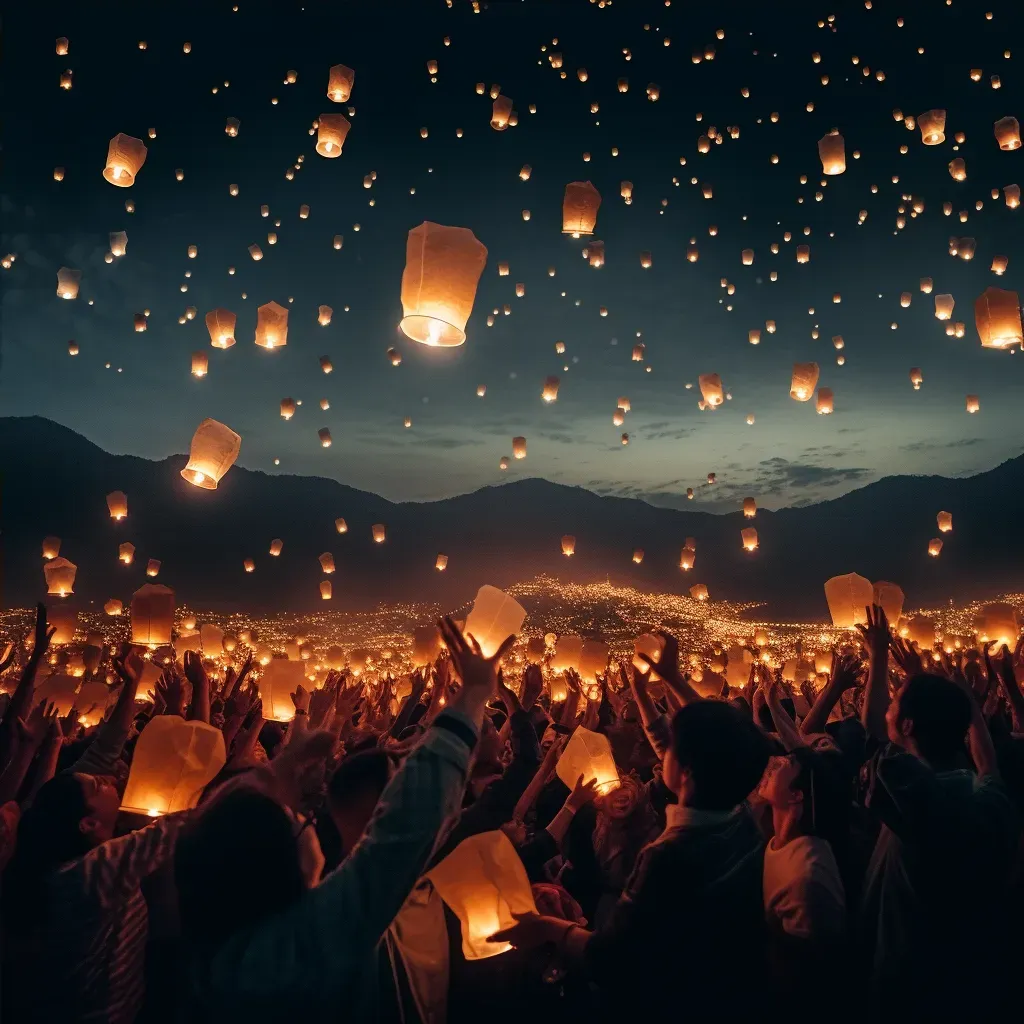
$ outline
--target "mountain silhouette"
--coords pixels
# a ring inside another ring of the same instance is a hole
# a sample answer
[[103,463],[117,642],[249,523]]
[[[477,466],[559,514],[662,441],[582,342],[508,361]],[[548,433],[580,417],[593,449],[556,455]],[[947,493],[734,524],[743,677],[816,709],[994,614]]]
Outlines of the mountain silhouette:
[[[259,612],[370,608],[381,602],[462,604],[484,583],[506,586],[545,573],[567,583],[604,580],[649,591],[684,593],[695,583],[707,584],[712,599],[765,602],[772,618],[828,618],[822,583],[832,575],[851,572],[900,584],[911,608],[983,596],[1018,587],[1024,577],[1024,526],[1018,502],[1024,491],[1024,455],[974,477],[902,476],[885,478],[836,499],[805,507],[758,511],[755,519],[654,507],[640,500],[598,496],[584,489],[531,478],[437,501],[397,503],[325,478],[267,474],[234,466],[214,491],[195,488],[180,477],[184,454],[156,461],[108,453],[69,429],[42,417],[0,417],[2,599],[5,606],[27,606],[45,593],[40,544],[48,534],[62,538],[60,553],[78,565],[75,594],[82,605],[116,596],[126,601],[145,580],[147,559],[163,563],[157,581],[175,587],[179,602],[210,610]],[[939,510],[952,512],[953,525],[938,559],[926,554]],[[333,600],[320,600],[320,553],[334,555]],[[114,489],[126,492],[130,514],[121,522],[110,519],[105,498]],[[678,565],[686,537],[696,539],[696,565],[686,573]],[[753,554],[741,550],[740,529],[753,525],[761,547]],[[123,540],[136,545],[134,563],[126,566],[116,556]],[[576,555],[566,559],[559,546],[564,533],[576,537]],[[373,543],[370,527],[379,522],[388,528],[385,544]],[[268,555],[273,538],[284,540],[280,557]],[[446,572],[433,568],[438,553],[449,555]],[[334,523],[343,516],[348,532],[338,535]],[[640,565],[631,560],[637,546],[645,551]],[[252,574],[242,569],[247,557],[257,564]]]

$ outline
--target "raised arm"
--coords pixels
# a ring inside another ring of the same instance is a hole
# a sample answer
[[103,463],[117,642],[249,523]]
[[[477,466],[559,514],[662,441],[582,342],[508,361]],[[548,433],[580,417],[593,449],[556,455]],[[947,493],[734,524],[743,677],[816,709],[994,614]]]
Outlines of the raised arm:
[[657,634],[663,639],[664,645],[656,661],[641,651],[637,656],[659,675],[683,706],[697,702],[703,699],[692,687],[687,676],[682,673],[679,666],[679,657],[678,642],[672,634],[665,630],[659,630]]
[[887,738],[886,714],[890,701],[888,681],[888,654],[891,637],[888,622],[883,608],[877,604],[866,608],[867,624],[857,626],[868,654],[868,678],[862,713],[862,723],[868,736],[884,742]]
[[15,738],[15,724],[18,719],[24,720],[30,712],[35,680],[38,668],[48,649],[56,628],[48,626],[46,608],[41,602],[37,606],[33,646],[0,725],[0,763],[5,763],[11,752]]
[[834,652],[828,681],[816,697],[810,710],[800,725],[800,731],[804,736],[824,732],[832,709],[845,691],[859,685],[862,663],[853,655],[844,655]]

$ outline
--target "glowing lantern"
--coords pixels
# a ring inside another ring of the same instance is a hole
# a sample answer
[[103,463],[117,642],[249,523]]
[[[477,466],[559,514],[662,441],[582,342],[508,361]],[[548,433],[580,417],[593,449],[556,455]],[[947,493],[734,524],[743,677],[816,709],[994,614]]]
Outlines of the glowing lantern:
[[343,518],[337,518],[335,521],[335,527],[338,534],[345,534],[348,530],[346,520]]
[[128,513],[128,509],[127,498],[123,491],[115,491],[108,494],[106,499],[110,516],[118,521],[126,517]]
[[448,556],[445,554],[438,554],[435,561],[435,569],[438,571],[445,571],[448,563]]
[[652,254],[648,251],[642,251],[640,254],[640,261],[642,268],[649,269],[652,265]]
[[918,116],[917,123],[921,132],[923,144],[929,146],[938,145],[945,141],[944,131],[946,119],[946,109],[934,109],[925,112]]
[[975,312],[976,324],[982,347],[1001,349],[1024,343],[1018,292],[988,287],[975,302]]
[[992,261],[990,268],[991,271],[998,276],[1002,276],[1006,272],[1008,265],[1008,257],[1000,255],[994,255]]
[[995,643],[1008,646],[1012,654],[1019,631],[1019,625],[1016,609],[1010,604],[998,602],[984,605],[981,609],[977,622],[979,639],[986,643]]
[[56,54],[63,56],[68,54],[69,42],[67,37],[58,37],[56,40]]
[[56,294],[61,298],[68,300],[77,299],[82,275],[81,271],[65,267],[60,267],[57,273],[57,283]]
[[837,133],[832,133],[821,138],[818,143],[818,150],[822,165],[824,175],[836,175],[844,173],[846,168],[845,146],[843,136]]
[[758,543],[757,530],[752,528],[744,528],[741,532],[742,545],[745,551],[753,551],[757,549],[759,545]]
[[952,532],[953,527],[952,522],[952,513],[945,511],[940,511],[937,515],[937,522],[938,528],[942,533]]
[[467,961],[480,960],[503,953],[512,948],[510,944],[488,942],[488,937],[498,931],[516,924],[514,914],[535,913],[536,908],[530,883],[521,859],[509,839],[500,830],[469,836],[426,875],[435,890],[461,922],[462,954]]
[[321,565],[322,569],[325,574],[330,574],[335,572],[335,562],[332,554],[328,552],[324,552],[319,557],[319,561]]
[[57,708],[59,716],[68,716],[75,705],[75,698],[79,685],[78,680],[70,675],[64,674],[56,674],[48,677],[36,687],[33,698],[37,702],[42,701],[53,704]]
[[121,257],[125,255],[127,243],[127,233],[123,231],[109,232],[110,253],[116,257]]
[[935,318],[941,320],[950,320],[955,304],[955,300],[951,294],[936,294],[934,298],[935,308]]
[[756,514],[756,500],[752,497],[745,497],[743,503],[743,514],[745,518],[755,518]]
[[628,92],[628,87],[629,87],[627,78],[618,78],[617,81],[617,89],[620,94]]
[[964,158],[959,157],[952,160],[948,165],[948,169],[951,176],[955,181],[962,181],[966,179],[966,168]]
[[980,409],[980,402],[977,395],[966,395],[966,411],[970,414],[977,413]]
[[132,185],[147,156],[147,149],[143,141],[124,134],[119,134],[110,140],[103,176],[106,181],[118,187],[127,187]]
[[287,345],[288,319],[288,309],[280,305],[276,301],[272,301],[259,307],[257,311],[257,323],[255,335],[255,345],[269,349],[275,349]]
[[203,351],[197,351],[192,353],[191,360],[191,374],[197,377],[205,377],[208,371],[208,355]]
[[159,573],[162,564],[160,560],[154,559],[150,559],[147,561],[146,572],[147,577],[156,577]]
[[750,344],[755,345],[759,344],[761,336],[761,331],[758,329],[752,329],[748,331],[748,340]]
[[332,439],[329,428],[323,427],[318,430],[318,436],[322,447],[326,448],[330,447],[332,443]]
[[384,543],[386,536],[386,528],[384,524],[374,524],[372,527],[372,538],[375,543],[379,544]]
[[593,639],[588,639],[583,642],[580,654],[579,673],[584,681],[591,682],[603,675],[607,668],[610,655],[610,649],[608,644],[602,641]]
[[744,266],[749,266],[753,264],[754,260],[754,250],[750,249],[744,249],[741,253],[741,261]]
[[1000,149],[1004,151],[1012,151],[1021,147],[1021,141],[1019,125],[1017,119],[1012,117],[1004,117],[994,123],[994,133]]
[[1015,184],[1004,186],[1003,190],[1005,199],[1005,203],[1008,208],[1018,208],[1020,204],[1020,190],[1019,186]]
[[331,581],[327,580],[322,580],[319,585],[320,596],[322,600],[329,600],[332,598],[333,590]]
[[259,245],[253,244],[248,247],[248,250],[253,261],[260,261],[263,257],[263,253]]
[[327,90],[327,96],[335,103],[346,103],[350,97],[354,81],[355,71],[347,66],[339,64],[331,67],[329,71],[329,80]]
[[341,155],[346,138],[351,126],[349,120],[342,114],[323,113],[318,117],[316,152],[326,158],[336,158]]
[[42,546],[42,557],[46,560],[55,559],[59,553],[61,542],[60,537],[49,536],[44,539]]
[[831,414],[834,410],[834,397],[832,389],[828,388],[819,388],[817,393],[816,404],[816,410],[818,414]]
[[518,460],[524,459],[526,457],[527,449],[525,437],[515,437],[512,439],[513,457]]
[[809,363],[795,363],[792,371],[790,395],[792,399],[802,402],[808,401],[813,395],[819,377],[819,367],[815,362]]
[[928,542],[928,554],[933,557],[938,557],[941,551],[944,542],[939,538],[934,538]]
[[810,247],[807,245],[798,245],[796,248],[796,261],[799,263],[808,263],[810,258]]
[[147,584],[138,589],[132,597],[130,609],[132,636],[132,643],[155,647],[170,644],[174,616],[175,594],[171,588],[157,584]]
[[116,616],[122,614],[123,608],[122,602],[118,599],[112,599],[107,600],[104,604],[104,612],[109,616]]
[[641,548],[634,548],[632,555],[632,559],[634,563],[639,564],[643,561],[644,554],[644,550]]
[[575,552],[575,536],[571,535],[564,535],[561,540],[561,546],[562,554],[567,557],[571,557]]
[[556,376],[550,376],[545,379],[542,391],[542,399],[546,402],[551,403],[557,400],[560,379]]
[[706,405],[713,409],[722,404],[724,400],[724,391],[720,375],[716,373],[710,374],[700,374],[699,379],[699,385],[703,399]]
[[55,631],[52,643],[56,645],[66,645],[73,642],[78,623],[78,615],[76,610],[70,607],[57,605],[47,610],[48,624],[54,627]]
[[181,472],[182,477],[192,484],[207,489],[216,489],[219,482],[234,463],[240,451],[241,437],[227,426],[211,418],[207,418],[198,426],[191,443],[189,462]]
[[685,571],[689,571],[693,568],[695,561],[695,551],[689,547],[683,547],[680,558],[680,568]]
[[399,326],[407,336],[423,344],[445,347],[461,345],[466,341],[465,327],[472,310],[478,282],[487,258],[487,250],[468,229],[446,226],[426,221],[409,232],[401,290],[403,318]]
[[933,620],[929,617],[924,615],[915,615],[901,625],[899,633],[923,650],[931,650],[935,644],[935,628]]
[[584,182],[571,182],[566,186],[563,198],[562,213],[562,232],[575,238],[593,233],[601,201],[601,196],[589,180]]
[[643,343],[634,344],[632,351],[632,361],[640,362],[644,360],[645,350],[645,346]]
[[236,343],[235,335],[236,315],[231,311],[221,308],[217,308],[207,313],[205,317],[205,323],[209,333],[212,348],[225,349],[232,347]]
[[901,614],[905,596],[901,588],[895,584],[884,581],[874,583],[872,590],[872,603],[882,607],[886,615],[887,620],[891,623],[897,623]]
[[502,95],[498,95],[494,100],[492,106],[492,112],[490,124],[493,129],[498,131],[502,131],[506,129],[509,123],[513,108],[513,101],[509,97]]
[[280,416],[286,420],[290,420],[296,411],[296,404],[294,400],[290,398],[283,398],[280,403]]
[[857,624],[866,622],[866,609],[873,603],[873,590],[871,582],[865,578],[856,574],[831,577],[824,585],[825,594],[834,625],[841,628],[851,628]]
[[653,661],[659,660],[665,642],[659,635],[648,633],[640,636],[634,640],[634,654],[632,660],[632,666],[642,673],[651,672],[652,678],[656,679],[661,678],[638,655],[645,654]]
[[48,594],[64,597],[74,593],[73,587],[77,570],[77,566],[66,558],[55,556],[44,565],[44,574],[47,585]]
[[525,610],[513,598],[493,586],[484,585],[477,592],[473,606],[466,619],[465,631],[476,639],[485,657],[491,657],[509,635],[519,634],[526,616]]
[[509,468],[510,461],[507,456],[503,456],[499,461],[499,469],[504,471]]

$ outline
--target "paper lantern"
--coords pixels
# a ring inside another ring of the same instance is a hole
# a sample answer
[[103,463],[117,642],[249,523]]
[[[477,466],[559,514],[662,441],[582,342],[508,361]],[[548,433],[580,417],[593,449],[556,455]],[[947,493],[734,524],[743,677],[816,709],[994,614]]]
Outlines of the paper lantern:
[[699,385],[705,405],[713,409],[722,404],[724,400],[724,391],[722,382],[719,374],[714,373],[710,374],[700,374],[699,379]]
[[124,542],[119,547],[119,560],[126,564],[131,564],[134,558],[135,546],[129,542]]
[[605,265],[605,257],[604,242],[596,240],[589,243],[585,251],[589,264],[593,268],[599,268]]
[[518,460],[525,459],[527,452],[527,445],[525,437],[517,436],[512,439],[513,457]]
[[336,158],[341,155],[346,138],[351,126],[349,120],[342,114],[323,113],[318,117],[317,138],[315,149],[317,153],[326,158]]
[[436,625],[428,624],[414,627],[412,652],[411,659],[414,665],[423,666],[431,664],[437,657],[441,649],[441,638]]
[[127,187],[132,185],[147,157],[147,149],[142,140],[123,134],[119,134],[110,140],[103,176],[106,181],[118,187]]
[[117,616],[122,614],[123,608],[122,600],[111,598],[104,603],[104,612],[109,616]]
[[556,775],[572,790],[581,774],[585,785],[593,780],[602,796],[619,786],[619,777],[608,738],[602,733],[594,732],[581,726],[574,731],[560,757],[556,767]]
[[593,233],[601,201],[601,196],[589,180],[582,182],[572,182],[567,185],[564,192],[562,210],[562,232],[575,238]]
[[754,249],[744,249],[741,253],[741,261],[743,266],[749,266],[753,264],[754,260]]
[[61,267],[57,273],[57,280],[56,295],[66,300],[73,300],[78,296],[82,272],[71,268]]
[[807,245],[798,245],[796,248],[796,259],[798,263],[808,263],[810,258],[810,247]]
[[230,311],[222,308],[218,308],[206,313],[205,321],[210,337],[212,348],[225,349],[232,347],[235,343],[235,335],[236,315]]
[[940,538],[934,538],[929,541],[928,548],[928,554],[933,557],[938,557],[942,550],[943,542]]
[[564,634],[559,636],[556,642],[550,666],[553,672],[579,671],[583,652],[584,642],[582,638],[575,634]]
[[1005,199],[1005,203],[1008,208],[1018,208],[1020,205],[1020,187],[1015,184],[1004,186],[1003,190]]
[[136,313],[133,318],[134,330],[139,333],[147,331],[148,323],[147,316],[142,313]]
[[472,310],[478,282],[487,258],[487,250],[467,228],[450,227],[426,221],[408,233],[405,265],[401,288],[403,315],[400,327],[407,336],[423,344],[445,347],[461,345],[466,341],[465,327]]
[[489,657],[496,653],[500,645],[508,636],[519,633],[526,616],[525,610],[514,599],[497,588],[485,584],[477,592],[473,606],[466,618],[465,631],[476,639],[484,655]]
[[976,325],[982,347],[1001,349],[1024,343],[1024,331],[1022,325],[1018,292],[988,287],[975,302],[975,313]]
[[323,427],[318,430],[318,436],[322,447],[327,448],[331,446],[332,442],[331,434],[329,428]]
[[42,557],[46,560],[50,560],[56,558],[59,553],[61,542],[61,538],[54,536],[49,536],[43,539],[42,548]]
[[135,744],[128,778],[121,804],[121,810],[154,816],[187,810],[195,807],[204,789],[217,775],[227,762],[223,734],[220,729],[195,719],[187,721],[176,715],[160,715],[150,719],[140,734]]
[[753,497],[746,497],[743,501],[743,514],[745,518],[755,518],[757,509],[756,502]]
[[830,578],[824,585],[825,594],[834,625],[841,628],[851,628],[857,624],[866,622],[866,610],[873,602],[873,590],[871,582],[863,577],[853,573]]
[[640,362],[644,360],[645,352],[645,346],[642,342],[633,346],[632,353],[632,361]]
[[448,564],[448,556],[445,554],[438,554],[435,561],[435,569],[438,571],[445,571]]
[[576,540],[574,535],[564,535],[561,540],[561,546],[562,554],[567,557],[571,557],[575,552],[575,546]]
[[761,333],[760,329],[752,329],[748,331],[748,342],[753,345],[758,345],[761,338]]
[[332,599],[333,590],[331,581],[327,580],[322,580],[319,585],[320,596],[322,600],[328,600]]
[[1000,602],[983,605],[978,616],[977,625],[979,639],[986,643],[995,643],[1008,646],[1012,654],[1019,632],[1019,625],[1016,609],[1012,605]]
[[205,623],[200,626],[200,639],[203,656],[208,658],[219,657],[223,652],[223,645],[224,631],[212,623]]
[[951,176],[955,181],[962,181],[966,179],[966,170],[964,158],[956,157],[948,165],[948,169]]
[[680,568],[686,571],[693,569],[695,561],[695,550],[687,546],[682,549],[680,560]]
[[490,124],[493,129],[497,131],[504,131],[510,123],[510,118],[513,108],[513,101],[508,96],[500,95],[493,100]]
[[37,703],[41,701],[54,704],[60,716],[67,716],[75,705],[75,700],[79,685],[78,679],[66,674],[55,674],[48,677],[38,684],[34,692],[33,701]]
[[121,257],[125,255],[127,243],[127,233],[123,231],[109,232],[110,253],[116,257]]
[[110,493],[106,496],[106,500],[110,516],[118,521],[126,517],[128,513],[128,507],[127,498],[123,491],[115,491]]
[[994,123],[994,133],[1000,149],[1004,151],[1012,151],[1021,147],[1021,141],[1019,125],[1017,119],[1012,117],[1004,117]]
[[503,456],[499,461],[499,469],[504,471],[509,468],[510,461],[507,456]]
[[460,921],[463,955],[467,961],[480,960],[501,954],[512,948],[510,944],[487,942],[489,936],[516,923],[514,914],[535,913],[536,908],[530,883],[521,859],[509,839],[500,830],[472,835],[461,843],[426,875],[439,895]]
[[819,370],[817,363],[812,362],[808,363],[795,363],[792,371],[790,395],[795,401],[806,402],[811,398],[817,385]]
[[74,593],[73,588],[77,570],[77,566],[66,558],[55,556],[44,565],[44,574],[47,585],[48,594],[64,597]]
[[207,418],[199,425],[192,439],[189,462],[181,472],[182,477],[192,484],[207,489],[216,489],[219,482],[237,459],[240,449],[241,437],[227,426],[211,418]]
[[330,574],[335,572],[335,564],[333,556],[330,552],[324,552],[319,557],[319,561],[321,565],[322,569],[325,574]]
[[69,42],[67,37],[58,37],[56,40],[56,54],[62,56],[67,55],[69,47]]
[[266,349],[275,349],[287,345],[288,319],[288,309],[272,301],[257,308],[257,323],[255,335],[255,344]]
[[156,577],[159,573],[162,564],[160,560],[154,559],[150,559],[147,561],[146,572],[147,577]]
[[921,132],[923,144],[929,146],[938,145],[945,141],[944,131],[946,119],[946,109],[933,109],[920,114],[916,120]]
[[531,637],[527,643],[525,655],[527,660],[530,664],[539,665],[543,660],[546,653],[546,645],[543,637]]
[[830,414],[834,411],[834,395],[832,389],[828,388],[819,388],[816,397],[816,413],[825,415]]
[[980,409],[980,403],[978,395],[966,395],[966,411],[970,414],[977,413]]
[[48,624],[55,629],[52,644],[59,646],[71,644],[74,640],[78,625],[78,614],[75,609],[67,606],[57,604],[47,609]]
[[269,554],[276,557],[280,555],[283,549],[283,540],[276,538],[271,541],[269,550]]
[[822,165],[824,175],[836,175],[844,173],[846,168],[845,146],[843,137],[837,133],[825,135],[818,143],[818,150]]
[[952,520],[952,513],[945,511],[940,511],[937,515],[937,524],[939,531],[945,533],[952,532],[953,527]]
[[233,117],[227,117],[225,125],[225,133],[230,137],[237,137],[240,129],[240,120]]
[[326,326],[330,324],[332,319],[333,311],[332,307],[328,305],[320,305],[318,309],[318,324],[321,326]]
[[173,589],[159,584],[145,584],[133,594],[130,607],[132,643],[156,647],[170,644],[174,617],[175,595]]
[[542,400],[548,403],[551,403],[557,400],[560,379],[556,376],[549,376],[545,379],[542,391]]
[[652,255],[650,251],[641,251],[640,258],[641,267],[648,270],[652,265]]
[[900,626],[899,634],[923,650],[932,650],[935,645],[935,628],[933,620],[929,617],[924,615],[914,615]]
[[759,545],[756,528],[742,528],[741,533],[742,546],[745,551],[755,551]]
[[588,639],[583,642],[580,655],[579,672],[584,681],[592,681],[604,674],[607,669],[610,655],[610,646],[602,640]]
[[641,548],[634,548],[632,554],[632,559],[634,563],[638,564],[642,563],[644,555],[644,550]]
[[905,598],[904,593],[900,587],[895,584],[884,581],[880,581],[873,584],[872,591],[872,603],[882,607],[889,622],[894,624],[898,622],[901,614]]
[[350,97],[354,82],[355,71],[347,66],[340,64],[330,67],[329,72],[329,79],[327,89],[327,96],[335,103],[346,103]]
[[990,268],[991,271],[998,276],[1002,276],[1006,271],[1008,267],[1008,257],[1000,255],[994,255],[992,261]]
[[345,518],[337,518],[335,521],[335,527],[338,534],[343,534],[348,531],[348,527]]
[[200,377],[206,376],[208,372],[208,355],[203,351],[197,351],[192,353],[191,360],[191,372],[193,376]]

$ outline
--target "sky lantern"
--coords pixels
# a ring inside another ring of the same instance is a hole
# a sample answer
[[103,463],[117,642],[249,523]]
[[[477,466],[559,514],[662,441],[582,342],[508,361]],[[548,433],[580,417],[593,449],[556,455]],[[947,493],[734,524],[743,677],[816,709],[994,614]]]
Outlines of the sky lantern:
[[225,132],[228,136],[233,138],[238,136],[240,128],[240,121],[238,118],[228,117],[225,124]]
[[50,560],[54,559],[58,556],[61,544],[61,538],[54,536],[49,536],[44,539],[42,546],[42,556],[44,560]]
[[901,293],[900,304],[902,308],[907,308],[911,305],[912,297],[911,293],[906,291]]
[[694,567],[695,559],[695,551],[691,548],[685,546],[682,550],[680,558],[680,568],[685,571],[689,571]]
[[221,308],[216,308],[207,313],[205,317],[205,323],[210,336],[211,347],[225,349],[232,347],[236,342],[235,335],[236,315],[231,311]]
[[834,397],[833,390],[829,388],[819,388],[816,397],[816,410],[818,414],[826,415],[831,414],[834,410]]
[[627,93],[629,86],[628,78],[623,77],[617,79],[617,91],[621,94]]
[[480,960],[501,954],[512,948],[509,943],[487,942],[488,937],[498,931],[516,924],[514,914],[535,913],[536,907],[531,886],[522,861],[511,842],[501,830],[476,834],[465,839],[426,876],[444,902],[460,921],[463,955],[467,961]]
[[844,173],[846,169],[845,145],[843,137],[836,131],[821,138],[818,143],[818,150],[822,165],[824,175],[836,175]]
[[189,462],[181,472],[182,477],[191,483],[205,489],[216,489],[219,482],[234,463],[240,451],[241,437],[227,426],[211,418],[201,421],[192,439]]
[[272,556],[280,556],[283,549],[283,540],[276,538],[271,541],[269,549],[269,554]]
[[955,304],[955,300],[951,294],[945,293],[935,295],[934,300],[935,318],[941,320],[948,320],[951,318]]
[[123,613],[123,604],[121,600],[114,598],[110,598],[104,604],[104,612],[109,616],[117,616]]
[[951,532],[953,528],[952,519],[952,513],[945,511],[940,511],[937,515],[937,524],[939,531],[944,533]]
[[205,351],[200,350],[192,353],[191,358],[191,372],[193,376],[201,378],[207,375],[209,362],[208,357]]
[[1016,610],[1013,605],[995,601],[982,607],[976,623],[979,639],[986,643],[1005,645],[1013,652],[1020,629]]
[[507,128],[513,108],[513,102],[511,98],[503,95],[499,95],[494,100],[492,106],[492,113],[490,121],[490,126],[497,131],[503,131]]
[[923,144],[929,146],[939,145],[946,140],[944,131],[946,119],[946,109],[933,109],[920,114],[916,120],[921,132]]
[[990,268],[991,272],[1001,277],[1006,271],[1008,267],[1008,257],[1000,255],[994,255],[992,261]]
[[283,398],[280,403],[280,414],[283,419],[290,420],[296,411],[296,404],[293,398]]
[[746,497],[743,501],[743,514],[745,518],[755,518],[757,509],[756,502],[753,497]]
[[741,259],[742,265],[747,266],[753,265],[754,259],[754,249],[743,249],[741,253]]
[[552,403],[557,400],[558,392],[560,381],[557,376],[549,376],[545,379],[542,391],[542,400],[548,403]]
[[67,559],[56,555],[44,564],[44,575],[47,585],[48,594],[63,597],[73,594],[73,588],[78,566]]
[[466,618],[464,632],[473,636],[478,643],[485,657],[492,657],[507,637],[519,633],[526,618],[526,611],[513,598],[493,586],[484,585],[477,592],[473,606]]
[[125,255],[127,243],[127,233],[123,231],[109,232],[109,241],[111,254],[116,257],[121,257]]
[[794,363],[792,373],[790,395],[793,400],[804,402],[810,400],[817,385],[819,374],[818,363],[810,362],[808,363]]
[[967,413],[974,414],[980,411],[980,401],[978,395],[968,394],[965,401],[966,409]]
[[975,302],[975,313],[976,325],[982,347],[1001,349],[1024,343],[1024,333],[1022,326],[1018,292],[988,287]]
[[899,631],[901,635],[922,650],[931,650],[935,644],[935,628],[934,621],[927,615],[914,615],[901,624]]
[[709,600],[709,592],[707,586],[703,584],[695,584],[689,588],[689,592],[692,599],[703,602]]
[[952,160],[948,165],[949,172],[952,178],[957,181],[962,181],[966,180],[966,166],[963,158],[957,157]]
[[63,56],[68,54],[69,46],[69,41],[67,37],[58,37],[56,40],[56,47],[55,51],[57,55]]
[[1012,184],[1004,187],[1003,191],[1005,199],[1005,203],[1008,208],[1018,208],[1020,205],[1020,185]]
[[300,685],[305,685],[305,668],[302,661],[282,658],[272,658],[264,667],[258,682],[259,693],[263,703],[263,716],[270,721],[289,722],[295,717],[295,707],[289,695]]
[[347,523],[345,519],[340,517],[335,520],[335,526],[337,534],[342,534],[347,533],[348,529]]
[[640,564],[643,560],[644,556],[644,552],[643,548],[638,547],[633,549],[632,557],[633,563]]
[[527,452],[527,446],[526,437],[518,436],[512,439],[513,457],[518,460],[525,459]]
[[619,786],[619,777],[609,740],[603,733],[594,732],[581,726],[575,730],[559,758],[556,768],[556,774],[571,790],[582,774],[585,785],[593,780],[602,796]]
[[566,185],[563,198],[562,213],[562,232],[576,238],[585,235],[591,235],[595,229],[598,212],[601,202],[601,196],[589,180],[582,182],[572,182]]
[[923,375],[920,368],[913,367],[910,371],[910,379],[913,386],[914,390],[920,390],[923,380]]
[[753,345],[759,344],[761,339],[761,333],[760,329],[750,329],[748,332],[748,342]]
[[269,350],[287,346],[288,320],[289,312],[287,308],[273,301],[258,307],[257,314],[257,324],[255,334],[255,344]]
[[650,251],[641,251],[640,256],[640,263],[642,268],[649,269],[652,265],[652,255]]
[[384,524],[374,524],[372,527],[372,538],[375,543],[380,544],[384,543],[386,536],[386,528]]
[[337,113],[322,113],[318,119],[316,152],[323,157],[332,159],[340,156],[351,125],[349,121],[344,115]]
[[335,572],[335,564],[333,556],[330,552],[325,552],[318,556],[322,569],[325,574],[331,574]]
[[333,595],[332,581],[326,580],[322,580],[319,585],[320,596],[322,600],[331,600]]
[[156,577],[159,573],[162,564],[160,560],[154,559],[148,559],[146,567],[146,573],[147,577]]
[[724,402],[724,390],[720,375],[716,373],[700,374],[699,379],[699,385],[703,399],[707,407],[714,409]]
[[796,261],[799,263],[808,263],[810,259],[810,249],[809,245],[798,245],[796,248]]
[[263,259],[263,252],[259,245],[253,244],[248,247],[248,250],[253,261],[258,261]]
[[1021,141],[1019,125],[1016,118],[1007,116],[994,123],[994,133],[1000,149],[1004,151],[1012,151],[1021,147]]
[[160,584],[145,584],[133,594],[130,607],[132,638],[132,643],[156,647],[170,644],[174,617],[175,595],[173,589]]
[[561,540],[561,550],[564,557],[571,557],[575,552],[576,537],[572,535],[564,535]]
[[[606,642],[596,639],[585,639],[582,645],[580,654],[579,673],[585,682],[592,684],[604,674],[607,669],[610,655],[610,647]],[[588,694],[588,699],[594,699],[593,694]]]
[[919,284],[920,290],[923,294],[931,294],[933,290],[933,280],[929,277],[922,277]]
[[44,679],[37,687],[34,694],[34,700],[54,704],[60,716],[68,716],[75,704],[75,697],[80,683],[77,678],[67,674],[53,674]]
[[60,267],[57,273],[57,281],[56,294],[61,298],[67,300],[77,299],[82,274],[80,270],[64,267]]
[[354,82],[355,71],[342,64],[330,67],[327,90],[327,95],[334,103],[345,103],[350,98]]
[[825,593],[834,625],[841,628],[852,628],[855,624],[866,622],[866,608],[873,603],[873,588],[871,582],[858,574],[852,573],[831,578],[824,584]]
[[436,556],[435,565],[435,570],[440,571],[445,571],[448,564],[448,555],[440,553]]
[[318,430],[318,435],[321,445],[321,447],[326,448],[330,447],[332,443],[332,437],[329,428],[323,427]]
[[119,547],[119,552],[118,556],[120,561],[127,565],[133,563],[135,549],[135,545],[129,542],[123,542]]
[[755,551],[759,545],[757,531],[754,527],[741,529],[741,538],[743,549],[749,552]]
[[449,347],[461,345],[466,341],[465,327],[473,308],[478,282],[487,259],[487,248],[475,238],[472,230],[425,221],[408,233],[405,268],[402,276],[401,295],[403,307],[402,331],[413,340],[430,346]]
[[142,140],[123,134],[119,134],[110,140],[103,176],[106,181],[118,187],[127,187],[132,185],[147,156],[147,149]]
[[641,342],[634,345],[632,350],[631,359],[635,362],[641,362],[644,360],[645,352],[645,344]]
[[106,496],[106,500],[110,517],[119,521],[127,516],[128,512],[128,504],[126,495],[120,491],[113,491]]

